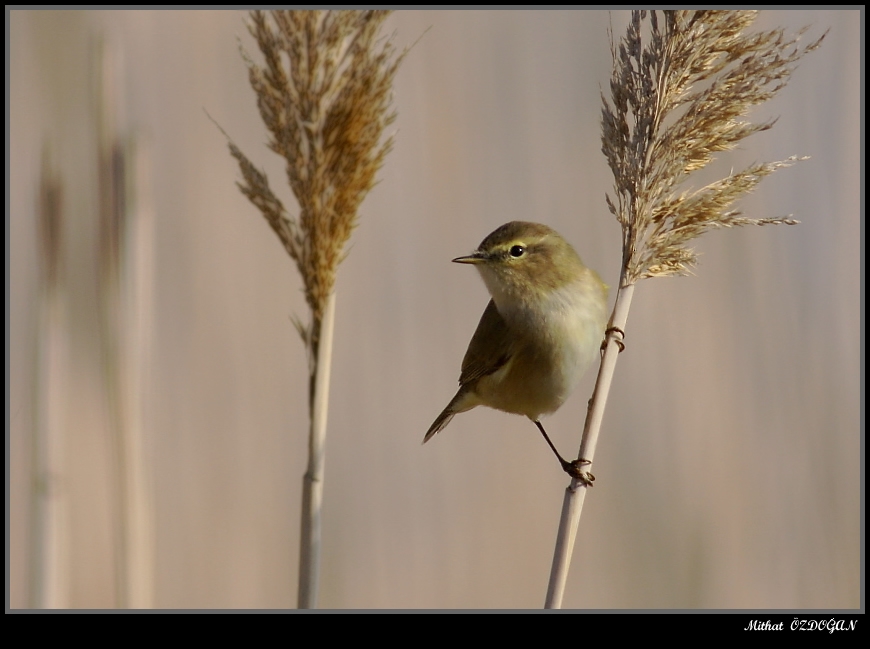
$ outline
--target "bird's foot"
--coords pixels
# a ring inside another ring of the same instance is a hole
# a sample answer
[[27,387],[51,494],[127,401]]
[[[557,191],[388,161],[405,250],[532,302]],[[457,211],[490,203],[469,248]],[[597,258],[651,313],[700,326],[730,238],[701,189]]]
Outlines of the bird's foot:
[[592,487],[595,477],[591,472],[585,471],[581,467],[592,463],[588,460],[580,458],[569,462],[561,459],[562,468],[568,475],[577,480],[587,487]]
[[602,355],[611,339],[617,344],[620,354],[625,348],[624,340],[625,336],[624,332],[620,327],[610,326],[605,332],[605,337],[601,345],[601,349]]

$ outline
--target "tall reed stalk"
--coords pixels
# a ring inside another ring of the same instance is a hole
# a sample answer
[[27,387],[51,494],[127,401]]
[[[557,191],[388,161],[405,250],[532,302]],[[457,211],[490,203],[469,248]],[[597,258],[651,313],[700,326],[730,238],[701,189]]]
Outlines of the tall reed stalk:
[[323,487],[330,358],[335,305],[334,286],[338,266],[345,253],[346,244],[357,221],[360,204],[374,184],[376,175],[392,145],[392,137],[382,138],[385,128],[396,119],[391,106],[393,78],[405,53],[397,55],[390,40],[379,37],[379,31],[389,11],[251,11],[249,28],[266,62],[260,67],[242,50],[263,122],[271,134],[268,147],[286,160],[287,179],[298,204],[298,215],[292,216],[271,189],[267,179],[231,141],[228,147],[240,166],[243,178],[239,188],[264,215],[300,271],[311,316],[309,322],[293,321],[307,349],[309,380],[309,461],[303,484],[298,607],[313,608],[317,605],[320,556],[320,519]]
[[[795,156],[784,161],[755,164],[696,190],[678,189],[691,173],[707,167],[717,152],[733,149],[744,138],[773,126],[774,121],[754,123],[742,119],[753,107],[770,99],[786,85],[800,57],[820,46],[823,36],[804,46],[797,44],[805,29],[788,36],[782,29],[746,33],[758,16],[756,11],[634,11],[624,37],[612,49],[611,100],[602,97],[602,149],[614,175],[614,198],[607,196],[608,207],[621,225],[623,238],[622,268],[616,302],[606,334],[601,365],[587,416],[578,457],[592,461],[618,354],[621,350],[635,284],[645,278],[688,274],[698,259],[688,243],[708,230],[738,226],[798,223],[788,218],[748,218],[732,207],[735,201],[755,188],[765,176],[798,160]],[[584,498],[591,480],[573,479],[565,494],[545,607],[560,608]]]
[[63,184],[47,149],[43,155],[37,211],[38,220],[39,270],[37,313],[38,326],[34,352],[33,411],[33,431],[31,437],[31,500],[29,548],[30,570],[29,608],[63,608],[69,605],[69,564],[66,546],[68,498],[60,484],[64,471],[63,400],[59,389],[68,354],[66,302],[64,293],[63,226]]

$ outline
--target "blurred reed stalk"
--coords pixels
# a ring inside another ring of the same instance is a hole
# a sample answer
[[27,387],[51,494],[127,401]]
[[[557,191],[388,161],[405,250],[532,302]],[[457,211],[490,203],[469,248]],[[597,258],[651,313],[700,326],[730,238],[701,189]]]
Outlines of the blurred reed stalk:
[[[154,546],[152,509],[143,436],[151,322],[150,281],[152,274],[151,218],[133,188],[140,188],[146,162],[130,138],[118,134],[124,121],[122,107],[124,71],[118,52],[96,37],[90,50],[88,100],[96,110],[87,149],[77,151],[75,158],[82,168],[58,174],[48,156],[44,156],[38,207],[41,272],[34,394],[33,475],[30,548],[31,555],[30,606],[34,608],[64,608],[74,605],[69,545],[75,516],[70,493],[74,470],[67,458],[85,434],[78,416],[83,412],[71,400],[71,385],[90,370],[90,349],[97,350],[100,387],[99,404],[105,407],[105,442],[110,460],[108,492],[110,496],[111,554],[115,607],[153,607]],[[96,260],[95,275],[87,274],[88,287],[95,287],[93,303],[77,289],[73,275],[77,266],[87,266],[75,252],[73,230],[65,230],[65,221],[82,230],[89,223],[86,251]],[[76,312],[93,311],[96,305],[95,327],[76,333]],[[97,208],[69,212],[69,206],[91,205],[96,198]],[[74,340],[95,342],[73,351]],[[73,254],[73,263],[64,263],[66,254]]]
[[309,366],[309,460],[303,483],[298,607],[316,608],[319,582],[321,518],[329,380],[335,303],[334,288],[337,269],[357,220],[359,206],[375,182],[376,175],[393,143],[391,136],[382,141],[384,129],[394,121],[396,113],[391,109],[393,79],[405,52],[397,56],[390,40],[379,36],[380,28],[390,11],[251,11],[249,29],[260,49],[266,64],[257,66],[242,48],[261,116],[270,133],[269,148],[286,160],[287,179],[299,206],[298,216],[291,216],[269,186],[266,175],[257,169],[231,141],[228,148],[239,163],[243,178],[238,187],[262,213],[299,269],[311,318],[307,325],[297,319],[293,321],[306,347]]
[[151,319],[150,285],[152,252],[149,211],[138,208],[136,190],[147,165],[141,150],[136,149],[132,138],[119,134],[125,123],[123,96],[124,65],[116,49],[100,39],[95,46],[94,76],[96,83],[99,212],[97,296],[99,316],[99,340],[112,463],[111,489],[114,510],[111,518],[114,550],[115,599],[117,608],[149,608],[153,606],[154,554],[153,518],[143,434]]
[[[805,46],[797,45],[806,28],[790,36],[780,29],[746,34],[757,17],[756,11],[634,11],[619,46],[612,45],[613,66],[610,102],[602,96],[602,149],[615,176],[614,199],[607,195],[607,205],[622,227],[623,239],[622,269],[616,302],[605,337],[603,357],[587,416],[578,457],[592,461],[618,353],[623,347],[624,332],[635,284],[645,278],[688,274],[698,259],[687,243],[709,230],[736,226],[798,223],[788,218],[747,218],[731,207],[738,198],[753,190],[765,176],[798,160],[795,156],[784,161],[755,164],[696,190],[678,190],[690,174],[707,166],[716,152],[731,150],[748,135],[771,128],[775,120],[755,124],[742,119],[753,107],[770,99],[787,84],[799,58],[818,47],[825,35]],[[590,480],[574,479],[566,490],[545,607],[560,608],[582,506]]]
[[30,571],[29,608],[64,608],[68,606],[69,562],[66,550],[67,516],[66,490],[60,484],[64,473],[62,392],[68,357],[66,304],[63,289],[63,185],[46,149],[43,155],[37,210],[40,271],[34,361],[35,365],[33,391],[33,428],[31,453]]

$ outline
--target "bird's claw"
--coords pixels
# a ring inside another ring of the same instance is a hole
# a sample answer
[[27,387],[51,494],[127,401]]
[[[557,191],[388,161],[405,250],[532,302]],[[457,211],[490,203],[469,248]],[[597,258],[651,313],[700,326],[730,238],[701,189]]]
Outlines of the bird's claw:
[[568,475],[577,480],[587,487],[592,487],[595,477],[591,472],[585,471],[580,467],[592,463],[588,460],[580,458],[572,461],[573,462],[562,461],[562,468]]
[[611,326],[605,332],[605,337],[601,344],[601,353],[603,354],[610,340],[614,341],[618,347],[620,353],[625,350],[625,346],[624,342],[625,334],[623,330],[619,327]]

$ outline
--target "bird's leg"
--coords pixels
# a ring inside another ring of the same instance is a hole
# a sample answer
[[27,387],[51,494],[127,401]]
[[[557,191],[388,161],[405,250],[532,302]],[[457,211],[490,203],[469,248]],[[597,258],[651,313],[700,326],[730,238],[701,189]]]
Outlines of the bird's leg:
[[570,476],[580,481],[587,487],[591,487],[595,477],[590,472],[584,471],[580,468],[584,465],[590,464],[589,460],[580,458],[570,462],[566,460],[561,456],[545,431],[540,421],[536,420],[534,422],[542,434],[547,443],[558,459],[564,471]]

